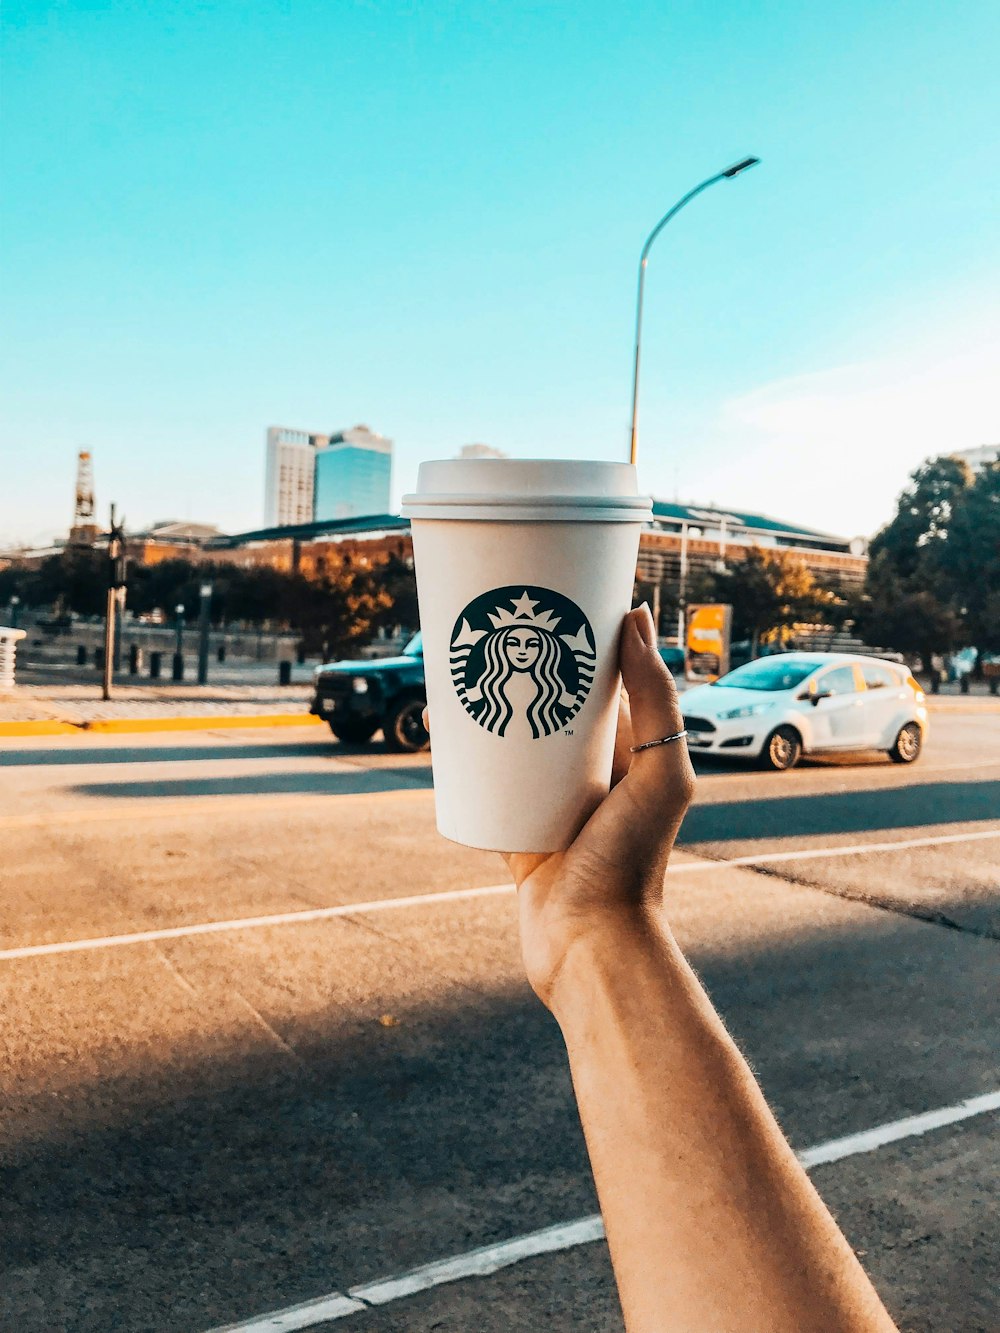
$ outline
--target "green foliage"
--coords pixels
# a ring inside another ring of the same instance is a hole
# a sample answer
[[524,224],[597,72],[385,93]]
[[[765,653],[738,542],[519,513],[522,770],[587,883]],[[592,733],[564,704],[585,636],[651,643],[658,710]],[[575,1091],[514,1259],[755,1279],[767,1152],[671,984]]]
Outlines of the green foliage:
[[905,581],[918,577],[935,561],[947,540],[955,508],[972,483],[972,472],[962,459],[945,456],[928,461],[911,474],[909,486],[900,495],[895,516],[871,541],[871,557],[886,555],[895,573]]
[[1000,650],[1000,463],[995,463],[982,469],[955,505],[947,540],[942,546],[935,562],[936,568],[964,622],[968,638],[982,650],[994,652]]
[[762,639],[798,623],[830,623],[831,615],[841,604],[837,594],[819,584],[802,558],[784,550],[754,547],[748,549],[743,558],[727,563],[724,570],[705,575],[698,588],[703,599],[728,603],[733,606],[733,639],[750,639],[755,646]]
[[1000,465],[994,463],[974,475],[961,458],[943,457],[926,462],[912,474],[910,483],[900,497],[895,517],[873,539],[866,583],[866,601],[859,622],[865,632],[887,646],[906,653],[919,653],[927,667],[933,654],[948,652],[966,642],[986,652],[1000,649]]
[[[402,557],[368,560],[346,554],[328,556],[322,576],[314,579],[265,567],[242,567],[226,563],[198,563],[177,559],[150,565],[131,564],[128,571],[127,608],[137,616],[160,613],[172,621],[177,604],[183,605],[189,620],[197,614],[202,582],[212,581],[211,618],[215,626],[237,623],[300,631],[306,652],[321,652],[325,659],[348,656],[369,641],[379,624],[401,624],[411,629],[418,625],[414,574]],[[104,613],[108,581],[108,561],[105,551],[72,547],[32,568],[15,564],[0,572],[0,606],[17,594],[26,607],[89,616]]]
[[408,632],[414,632],[420,627],[415,574],[411,561],[399,554],[391,553],[380,569],[380,583],[391,604],[378,613],[377,624],[381,627],[391,628],[398,625]]
[[15,563],[0,573],[0,605],[9,601],[11,596],[17,594],[27,608],[47,608],[57,615],[73,612],[80,615],[100,615],[105,609],[108,581],[108,558],[105,551],[85,548],[71,548],[45,559],[40,565],[32,567]]
[[950,651],[962,640],[962,623],[959,616],[927,578],[912,577],[908,580],[900,577],[889,552],[883,549],[874,556],[869,566],[865,596],[857,610],[856,630],[867,641],[907,654],[919,654],[928,670],[932,656]]
[[319,652],[325,660],[348,658],[370,640],[381,615],[392,608],[391,597],[381,584],[381,565],[373,565],[345,555],[336,561],[328,561],[322,577],[317,580],[300,580],[293,601],[296,628],[301,631],[303,647],[307,653]]

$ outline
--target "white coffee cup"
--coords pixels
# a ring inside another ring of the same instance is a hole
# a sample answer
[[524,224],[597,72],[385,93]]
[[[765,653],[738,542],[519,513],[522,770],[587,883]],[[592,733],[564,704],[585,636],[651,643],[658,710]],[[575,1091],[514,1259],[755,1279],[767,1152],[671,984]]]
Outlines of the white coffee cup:
[[621,622],[630,608],[641,526],[652,518],[650,498],[637,495],[635,468],[623,463],[540,460],[461,459],[421,464],[416,493],[403,497],[403,513],[411,519],[432,740],[432,753],[438,829],[445,836],[464,845],[492,850],[544,852],[565,849],[609,790],[620,689],[617,654]]

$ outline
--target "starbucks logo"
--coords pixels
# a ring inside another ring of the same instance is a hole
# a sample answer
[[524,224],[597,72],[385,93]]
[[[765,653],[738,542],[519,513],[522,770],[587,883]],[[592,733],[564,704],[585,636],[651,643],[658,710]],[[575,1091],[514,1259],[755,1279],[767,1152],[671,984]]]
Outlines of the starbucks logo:
[[592,686],[596,658],[593,632],[587,618],[575,603],[555,591],[539,587],[516,585],[493,590],[472,600],[458,617],[451,636],[450,661],[453,682],[464,709],[485,729],[501,737],[522,729],[536,739],[561,731],[581,709]]

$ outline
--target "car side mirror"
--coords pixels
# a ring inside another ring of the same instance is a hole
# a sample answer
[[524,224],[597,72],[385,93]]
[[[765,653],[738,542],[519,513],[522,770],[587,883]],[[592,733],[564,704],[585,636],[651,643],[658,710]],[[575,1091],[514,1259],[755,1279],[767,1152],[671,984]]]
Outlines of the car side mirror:
[[818,705],[822,700],[833,697],[830,691],[822,691],[814,693],[810,696],[810,700],[814,707]]

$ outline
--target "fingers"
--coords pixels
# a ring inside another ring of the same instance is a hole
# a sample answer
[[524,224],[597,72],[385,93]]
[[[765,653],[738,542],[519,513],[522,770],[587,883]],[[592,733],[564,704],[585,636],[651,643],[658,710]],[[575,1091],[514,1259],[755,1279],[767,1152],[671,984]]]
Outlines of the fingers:
[[615,787],[628,773],[631,763],[632,727],[628,699],[623,689],[619,697],[619,711],[612,770],[611,787]]
[[[662,738],[683,730],[683,718],[674,681],[656,649],[655,631],[648,607],[643,606],[627,615],[623,626],[620,645],[620,664],[624,686],[628,693],[634,746]],[[632,755],[628,783],[635,793],[659,806],[680,804],[682,814],[693,788],[694,776],[686,745],[683,740]]]

